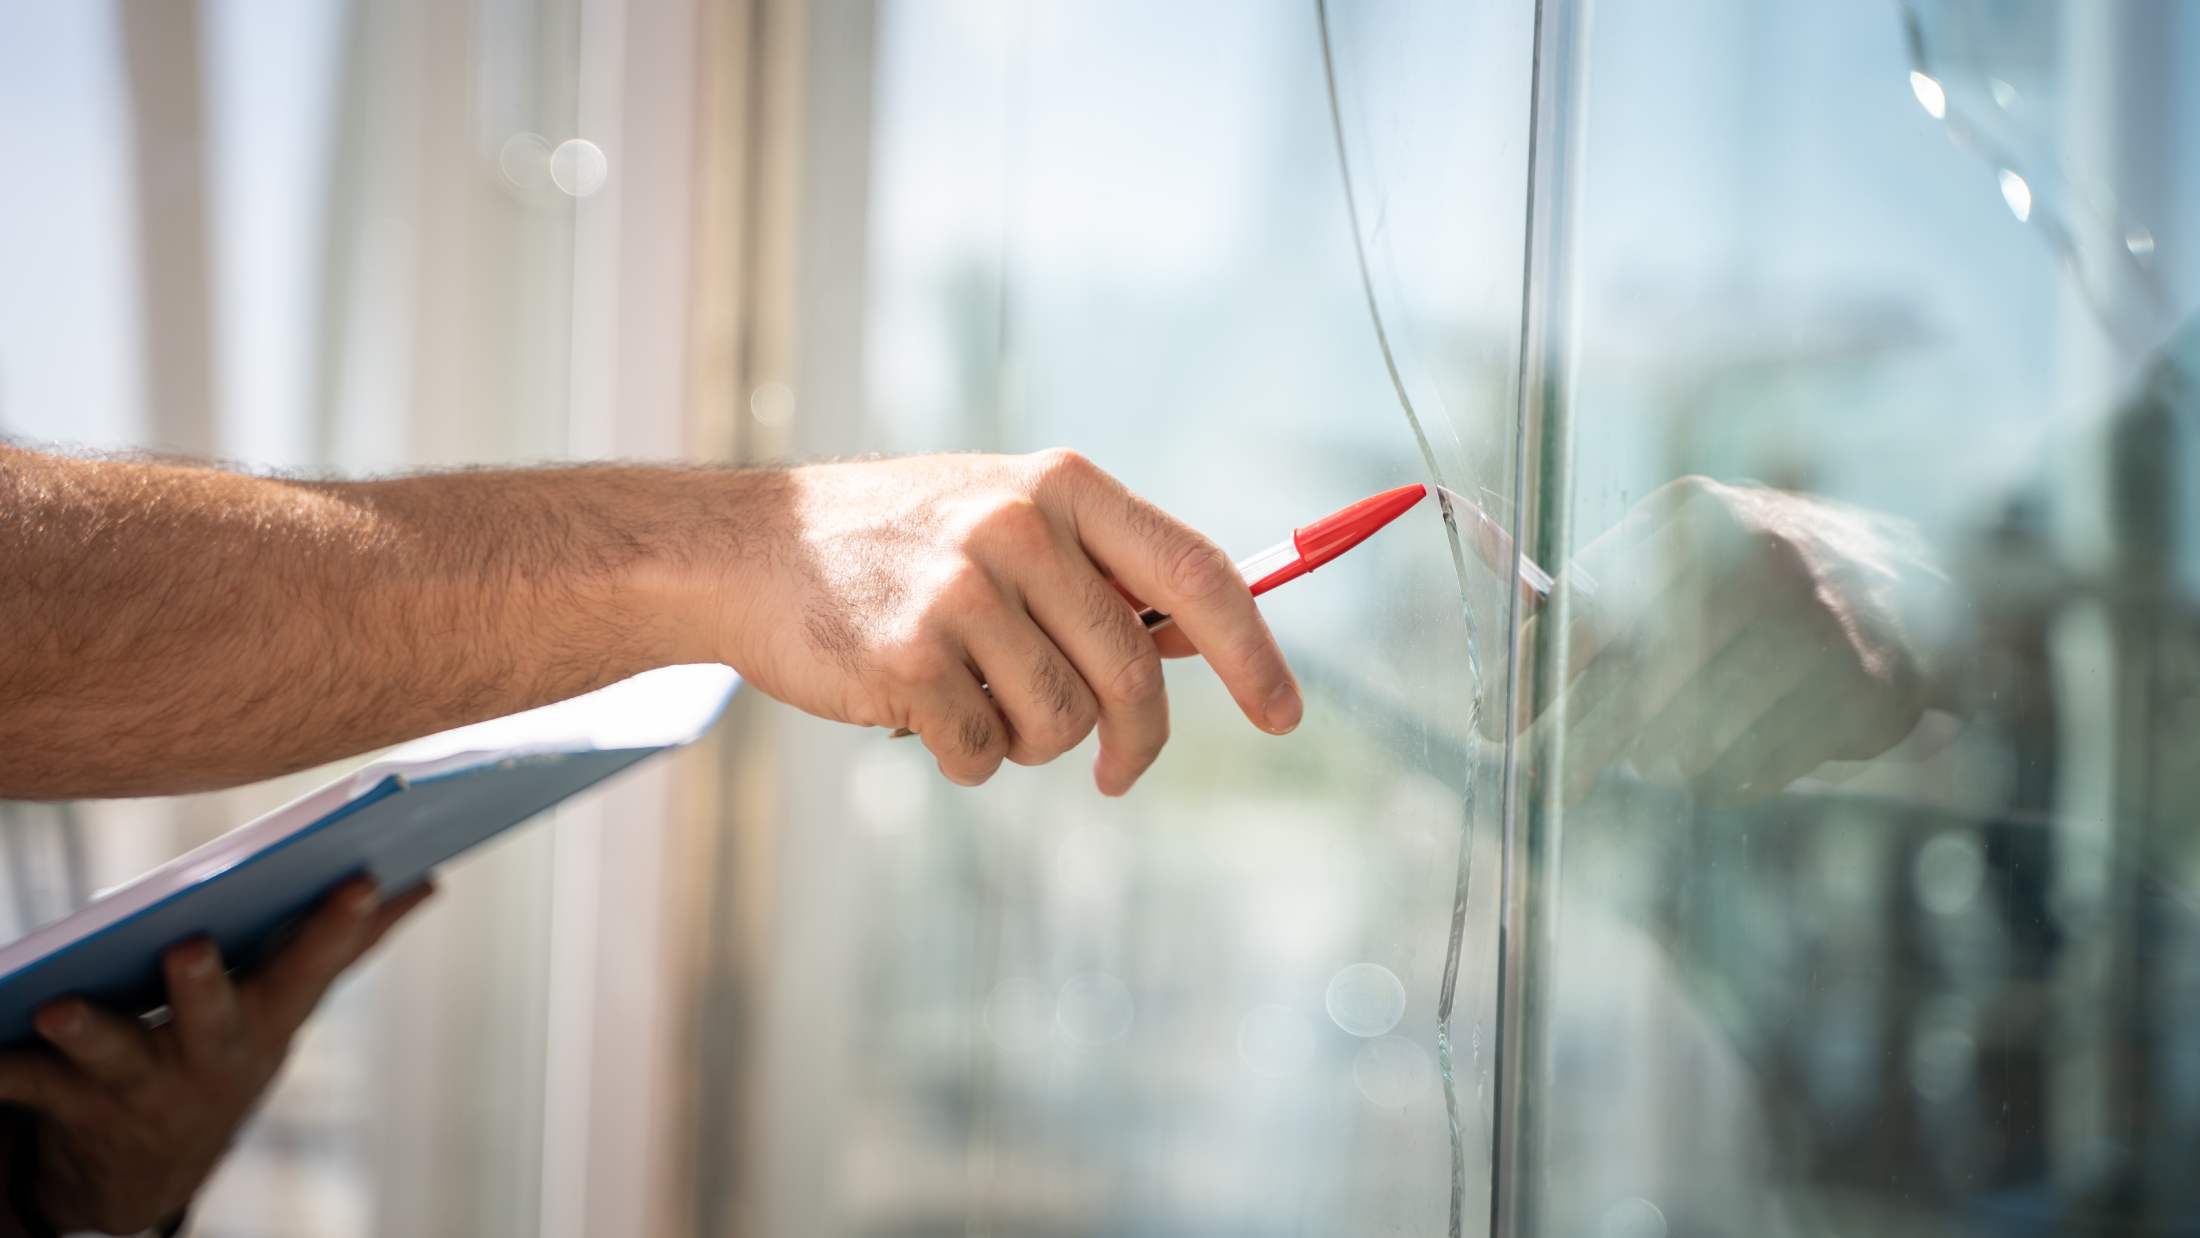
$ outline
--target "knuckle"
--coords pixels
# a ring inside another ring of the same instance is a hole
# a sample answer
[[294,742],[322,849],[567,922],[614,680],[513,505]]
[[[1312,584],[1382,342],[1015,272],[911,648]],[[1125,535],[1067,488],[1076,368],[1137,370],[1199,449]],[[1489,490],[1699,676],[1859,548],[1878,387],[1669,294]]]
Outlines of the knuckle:
[[1001,728],[992,717],[972,712],[963,716],[955,722],[953,730],[953,746],[958,755],[973,759],[981,759],[993,754],[1002,739]]
[[1022,561],[1048,553],[1054,548],[1054,536],[1051,523],[1045,511],[1036,501],[1024,496],[1015,496],[997,502],[975,520],[971,532],[973,543]]
[[1670,485],[1676,496],[1686,501],[1700,500],[1716,494],[1723,488],[1721,483],[1706,475],[1700,474],[1687,474],[1673,480]]
[[1126,492],[1120,498],[1124,523],[1134,538],[1142,542],[1155,543],[1164,542],[1183,533],[1183,527],[1153,504]]
[[1033,721],[1029,732],[1018,732],[1026,751],[1052,758],[1070,750],[1083,741],[1100,720],[1100,711],[1081,684],[1048,684],[1040,687],[1044,714]]
[[1675,509],[1685,518],[1718,524],[1736,522],[1742,517],[1741,493],[1732,485],[1706,476],[1690,474],[1675,480],[1669,487]]
[[989,779],[1007,755],[1010,747],[1003,725],[990,714],[972,712],[943,720],[935,730],[926,733],[926,741],[931,747],[943,774],[962,785],[977,785]]
[[1064,740],[1063,747],[1074,746],[1092,726],[1096,717],[1096,707],[1081,679],[1060,658],[1048,657],[1039,661],[1033,671],[1032,689],[1045,711],[1044,725],[1046,738]]
[[1242,583],[1233,565],[1218,548],[1196,536],[1184,536],[1166,552],[1164,579],[1178,596],[1194,602],[1221,595],[1228,585]]
[[1060,482],[1075,482],[1090,478],[1100,471],[1088,458],[1073,450],[1065,448],[1053,448],[1034,453],[1030,458],[1038,475],[1043,481]]
[[923,641],[923,667],[913,674],[913,686],[921,696],[936,702],[943,713],[957,716],[974,707],[981,713],[993,713],[991,699],[983,694],[973,699],[967,695],[972,686],[981,684],[982,677],[970,660],[962,642],[943,638]]
[[935,598],[943,605],[933,607],[932,616],[941,617],[943,607],[950,613],[993,607],[1001,600],[999,585],[986,570],[975,562],[963,561],[941,574]]
[[1148,649],[1126,660],[1110,677],[1106,692],[1111,700],[1135,708],[1149,705],[1161,699],[1164,687],[1164,675],[1158,652]]

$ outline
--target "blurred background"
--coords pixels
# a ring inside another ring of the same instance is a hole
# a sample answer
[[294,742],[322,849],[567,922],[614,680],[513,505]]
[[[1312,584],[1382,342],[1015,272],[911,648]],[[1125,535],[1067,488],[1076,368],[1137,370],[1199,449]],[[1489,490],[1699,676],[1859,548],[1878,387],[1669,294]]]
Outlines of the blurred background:
[[[1170,668],[1176,740],[1134,796],[1103,802],[1078,757],[959,790],[920,751],[744,698],[713,738],[453,864],[441,899],[333,997],[196,1213],[200,1235],[1667,1234],[2200,1232],[2200,1036],[2199,642],[2200,538],[2200,251],[2200,17],[2172,0],[1866,3],[1102,3],[1097,0],[11,0],[1,4],[0,435],[77,449],[163,451],[308,474],[609,456],[739,462],[870,452],[1075,447],[1236,550],[1387,485],[1444,481],[1558,569],[1662,483],[1693,473],[1830,496],[1914,528],[1953,599],[1922,626],[1949,663],[1956,739],[1927,755],[1822,771],[1750,807],[1719,806],[1619,767],[1573,805],[1548,796],[1565,749],[1514,752],[1514,702],[1542,705],[1567,616],[1524,628],[1514,589],[1426,509],[1265,608],[1308,688],[1308,723],[1281,741],[1253,733],[1199,665]],[[0,907],[18,933],[310,786],[326,772],[183,801],[0,805]]]

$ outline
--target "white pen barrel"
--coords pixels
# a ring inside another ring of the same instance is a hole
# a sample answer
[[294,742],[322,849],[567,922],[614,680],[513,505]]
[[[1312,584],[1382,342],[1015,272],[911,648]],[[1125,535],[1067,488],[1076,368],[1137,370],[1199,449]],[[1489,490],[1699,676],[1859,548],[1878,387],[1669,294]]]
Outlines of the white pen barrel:
[[1294,541],[1287,540],[1237,562],[1236,567],[1242,577],[1250,585],[1277,571],[1289,566],[1301,557]]

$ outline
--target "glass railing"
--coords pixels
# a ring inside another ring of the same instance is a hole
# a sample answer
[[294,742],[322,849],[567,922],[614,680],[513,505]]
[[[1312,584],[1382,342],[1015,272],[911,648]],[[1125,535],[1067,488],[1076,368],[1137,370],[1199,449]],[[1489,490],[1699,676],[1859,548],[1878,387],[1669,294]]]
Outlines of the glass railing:
[[[789,872],[842,856],[791,896],[774,949],[791,991],[765,996],[782,1038],[756,1065],[778,1087],[769,1228],[807,1234],[1445,1232],[1456,1211],[1478,1233],[1487,1209],[1501,746],[1483,739],[1478,713],[1502,713],[1511,573],[1458,546],[1433,500],[1346,558],[1268,597],[1264,609],[1308,688],[1307,722],[1280,741],[1249,728],[1202,665],[1170,668],[1174,736],[1160,763],[1126,800],[1103,800],[1077,756],[969,791],[941,783],[924,753],[877,736],[809,733],[799,781],[835,769],[837,781],[804,797]],[[808,450],[1074,447],[1243,554],[1352,499],[1437,477],[1510,519],[1531,29],[1525,7],[1392,6],[1350,10],[1108,3],[993,8],[889,2],[878,17],[862,349],[864,421]],[[829,370],[858,341],[811,338]]]
[[1561,568],[1552,602],[1522,628],[1520,949],[1505,994],[1518,1010],[1510,1222],[1518,1233],[2173,1233],[2200,1226],[2200,1188],[2182,1163],[2200,1127],[2200,826],[2194,465],[2200,462],[2200,271],[2187,250],[2200,226],[2192,145],[2200,39],[2186,14],[2137,4],[1575,5],[1546,28],[1559,171],[1537,204],[1553,275],[1536,293],[1552,403],[1529,431],[1550,483],[1532,499],[1532,544]]

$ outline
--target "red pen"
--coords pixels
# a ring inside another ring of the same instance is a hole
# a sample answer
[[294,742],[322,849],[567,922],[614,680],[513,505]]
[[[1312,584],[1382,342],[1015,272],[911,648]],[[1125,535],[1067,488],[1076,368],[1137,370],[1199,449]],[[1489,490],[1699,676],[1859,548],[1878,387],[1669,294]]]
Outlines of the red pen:
[[[1295,530],[1289,539],[1238,562],[1236,566],[1255,597],[1308,573],[1347,552],[1418,503],[1426,494],[1426,486],[1412,483],[1363,499]],[[1139,616],[1148,629],[1158,630],[1172,621],[1170,616],[1148,607]]]
[[[1418,484],[1399,487],[1354,503],[1295,531],[1291,539],[1238,562],[1237,567],[1255,597],[1309,572],[1348,551],[1418,503],[1426,494],[1426,486]],[[1448,487],[1437,486],[1440,496],[1483,564],[1498,574],[1516,573],[1521,590],[1532,607],[1546,603],[1556,584],[1552,575],[1528,557],[1515,554],[1512,538],[1481,506]],[[1593,596],[1596,582],[1577,566],[1568,577],[1577,594]],[[1149,629],[1158,629],[1170,623],[1170,617],[1148,607],[1139,616]]]

